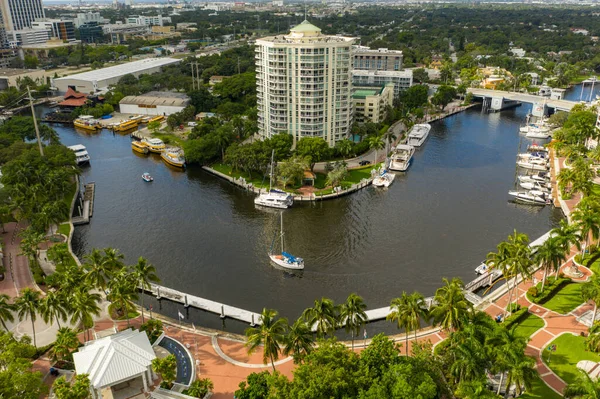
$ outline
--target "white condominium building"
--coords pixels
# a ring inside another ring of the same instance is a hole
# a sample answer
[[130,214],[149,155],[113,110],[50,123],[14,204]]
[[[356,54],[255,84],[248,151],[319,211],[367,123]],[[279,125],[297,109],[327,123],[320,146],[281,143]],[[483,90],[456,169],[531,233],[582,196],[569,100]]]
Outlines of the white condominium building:
[[43,6],[41,0],[0,0],[0,7],[2,14],[4,25],[6,30],[20,30],[31,27],[33,21],[34,21],[38,18],[44,18],[45,16]]
[[352,64],[352,48],[355,38],[320,34],[322,30],[306,21],[291,29],[288,35],[273,36],[256,40],[256,62],[258,117],[259,134],[265,138],[285,132],[293,135],[294,143],[303,137],[322,137],[331,146],[348,136],[353,117],[351,68]]

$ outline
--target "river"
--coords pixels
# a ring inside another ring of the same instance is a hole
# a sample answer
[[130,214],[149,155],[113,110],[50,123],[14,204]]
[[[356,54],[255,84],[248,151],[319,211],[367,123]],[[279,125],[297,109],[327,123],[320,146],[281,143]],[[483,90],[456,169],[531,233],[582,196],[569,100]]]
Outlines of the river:
[[[475,277],[474,269],[496,245],[516,229],[527,234],[534,240],[557,224],[562,217],[561,211],[549,206],[541,208],[512,203],[507,194],[515,179],[515,155],[523,139],[517,131],[532,106],[525,104],[521,107],[495,114],[486,114],[475,108],[433,124],[429,139],[416,153],[411,167],[406,174],[399,174],[389,189],[368,188],[346,197],[318,203],[298,203],[283,213],[286,250],[305,259],[306,270],[297,275],[291,275],[270,265],[266,254],[279,227],[279,211],[254,208],[253,196],[193,166],[182,172],[169,168],[155,155],[144,157],[131,151],[129,137],[105,131],[99,134],[80,133],[71,128],[54,125],[65,145],[85,144],[92,158],[91,166],[83,169],[83,180],[96,182],[94,215],[90,224],[76,228],[73,241],[74,250],[80,257],[94,248],[114,247],[120,249],[129,265],[142,255],[155,265],[164,285],[195,295],[258,312],[264,307],[277,309],[284,317],[295,318],[316,299],[324,296],[342,302],[352,291],[362,295],[370,308],[385,306],[404,291],[420,291],[426,296],[432,295],[444,277],[459,277],[468,282]],[[175,319],[179,310],[196,325],[242,332],[246,325],[230,320],[222,322],[217,316],[164,301],[160,304],[148,297],[154,308]],[[379,322],[369,326],[370,331],[395,331],[389,323]],[[156,178],[150,185],[141,180],[142,172],[148,172]],[[581,91],[575,88],[568,95],[579,97]]]

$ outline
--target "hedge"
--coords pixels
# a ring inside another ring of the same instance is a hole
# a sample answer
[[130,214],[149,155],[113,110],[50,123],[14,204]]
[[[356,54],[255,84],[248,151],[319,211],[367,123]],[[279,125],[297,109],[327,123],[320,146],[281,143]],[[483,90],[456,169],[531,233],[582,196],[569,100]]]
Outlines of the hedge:
[[527,298],[533,303],[538,304],[542,304],[549,300],[553,296],[563,287],[568,284],[572,281],[570,278],[560,277],[557,280],[552,277],[547,279],[545,287],[543,292],[539,292],[541,288],[541,282],[536,285],[535,287],[531,287],[527,292]]
[[528,307],[524,307],[514,312],[504,320],[502,324],[506,329],[510,329],[513,325],[519,322],[523,319],[525,318],[528,313]]

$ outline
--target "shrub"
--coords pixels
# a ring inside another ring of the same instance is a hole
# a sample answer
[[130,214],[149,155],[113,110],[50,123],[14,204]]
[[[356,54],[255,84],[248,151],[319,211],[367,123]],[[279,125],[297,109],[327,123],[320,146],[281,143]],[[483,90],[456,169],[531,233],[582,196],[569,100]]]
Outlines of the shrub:
[[188,389],[184,390],[182,393],[193,397],[200,398],[204,398],[214,387],[214,386],[211,380],[207,378],[203,379],[200,379],[193,382]]
[[520,308],[521,310],[521,305],[517,303],[511,303],[511,304],[507,306],[507,310],[511,313],[518,311]]
[[155,319],[148,320],[140,326],[140,331],[144,331],[147,335],[150,342],[154,343],[163,332],[163,325],[161,320]]
[[536,286],[531,286],[527,291],[527,295],[528,295],[532,297],[536,297],[538,294],[538,290]]
[[541,282],[536,285],[536,295],[531,295],[528,289],[527,295],[528,299],[532,302],[536,304],[543,304],[551,298],[563,287],[571,282],[571,278],[566,278],[561,274],[557,280],[553,277],[548,278],[543,292],[540,292],[541,286]]
[[513,313],[504,320],[502,324],[506,329],[509,329],[515,324],[522,320],[528,313],[528,309],[527,307],[523,307]]

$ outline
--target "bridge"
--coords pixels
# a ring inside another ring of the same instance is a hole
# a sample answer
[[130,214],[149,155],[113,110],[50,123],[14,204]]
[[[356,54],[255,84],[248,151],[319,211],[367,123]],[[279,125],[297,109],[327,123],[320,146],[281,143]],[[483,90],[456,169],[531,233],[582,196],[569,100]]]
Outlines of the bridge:
[[561,99],[559,100],[532,94],[515,92],[510,92],[495,90],[475,88],[470,88],[466,90],[475,97],[483,98],[484,105],[488,105],[490,110],[494,111],[498,111],[512,107],[521,103],[530,103],[534,105],[533,115],[538,116],[546,115],[548,109],[553,109],[556,111],[564,111],[569,112],[579,102]]

